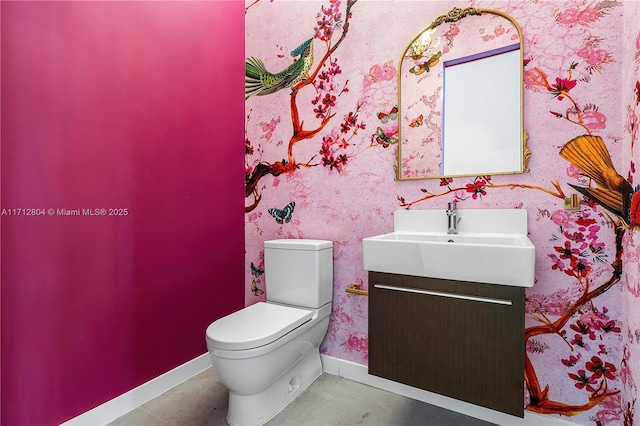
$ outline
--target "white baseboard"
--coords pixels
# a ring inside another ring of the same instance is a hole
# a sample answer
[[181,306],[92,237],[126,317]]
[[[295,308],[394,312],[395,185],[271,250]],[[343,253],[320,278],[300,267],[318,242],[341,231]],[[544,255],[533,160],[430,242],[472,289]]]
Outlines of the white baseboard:
[[209,355],[210,354],[206,353],[173,369],[95,408],[65,422],[60,426],[99,426],[107,424],[183,382],[205,370],[211,366]]
[[[366,366],[326,355],[321,355],[323,372],[335,375],[427,403],[466,415],[503,426],[576,426],[575,424],[558,418],[525,412],[523,418],[516,417],[475,405],[378,377],[370,375]],[[116,419],[203,371],[211,366],[209,354],[206,353],[113,399],[62,424],[61,426],[102,426]]]
[[540,415],[524,411],[524,418],[520,418],[434,393],[378,377],[369,375],[367,366],[321,354],[323,372],[335,375],[404,396],[489,422],[505,426],[567,426],[576,424],[555,417]]

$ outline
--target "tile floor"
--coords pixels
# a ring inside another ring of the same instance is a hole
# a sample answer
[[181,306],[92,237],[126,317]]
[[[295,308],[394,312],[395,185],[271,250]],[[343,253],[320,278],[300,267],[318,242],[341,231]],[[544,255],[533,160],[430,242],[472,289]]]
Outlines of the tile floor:
[[[491,425],[486,422],[366,385],[329,374],[323,374],[294,401],[268,423],[268,426],[292,425],[303,426],[362,425],[377,426],[425,425],[434,426],[470,426]],[[211,367],[201,373],[112,422],[108,426],[224,426],[228,400],[228,391],[218,379]]]

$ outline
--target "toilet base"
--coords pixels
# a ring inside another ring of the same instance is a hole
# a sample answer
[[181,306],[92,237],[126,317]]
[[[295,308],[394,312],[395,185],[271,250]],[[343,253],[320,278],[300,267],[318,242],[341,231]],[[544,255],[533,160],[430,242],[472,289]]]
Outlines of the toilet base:
[[257,394],[247,396],[229,393],[228,413],[226,419],[230,426],[257,426],[262,425],[274,417],[320,376],[322,372],[322,366],[318,348],[314,349],[298,363],[284,374],[265,390]]

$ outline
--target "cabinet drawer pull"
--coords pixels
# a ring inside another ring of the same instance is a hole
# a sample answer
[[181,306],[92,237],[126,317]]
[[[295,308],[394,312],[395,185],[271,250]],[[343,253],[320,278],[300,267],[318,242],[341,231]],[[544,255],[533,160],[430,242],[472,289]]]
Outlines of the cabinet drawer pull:
[[376,288],[390,290],[413,293],[459,299],[505,305],[512,305],[511,300],[499,299],[483,297],[436,291],[392,286],[380,284],[375,284],[374,287]]

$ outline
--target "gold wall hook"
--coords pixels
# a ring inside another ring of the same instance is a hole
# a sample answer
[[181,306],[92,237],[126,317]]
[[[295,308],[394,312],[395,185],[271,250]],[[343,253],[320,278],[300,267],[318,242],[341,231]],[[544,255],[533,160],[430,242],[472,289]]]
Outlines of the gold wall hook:
[[577,194],[571,194],[571,196],[569,197],[565,197],[564,202],[564,209],[567,210],[579,210],[581,202],[580,199]]

